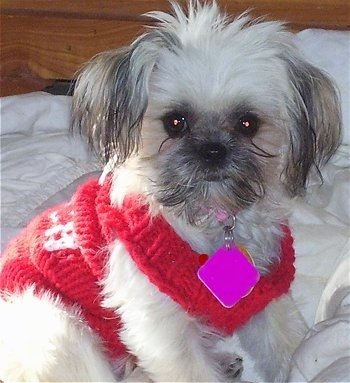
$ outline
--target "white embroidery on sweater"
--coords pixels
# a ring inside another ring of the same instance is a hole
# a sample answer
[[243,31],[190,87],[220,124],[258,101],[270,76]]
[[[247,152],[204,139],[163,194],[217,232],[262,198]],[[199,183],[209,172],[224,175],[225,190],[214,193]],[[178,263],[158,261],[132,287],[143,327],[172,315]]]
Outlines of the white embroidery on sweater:
[[57,212],[53,212],[50,216],[50,218],[54,226],[53,226],[45,231],[45,235],[47,239],[44,243],[44,248],[48,251],[52,251],[68,249],[77,249],[78,245],[76,239],[76,234],[74,230],[74,225],[72,220],[64,224],[59,224],[59,218]]
[[50,218],[53,223],[57,223],[59,218],[58,217],[57,211],[55,211],[51,213],[49,217],[50,217]]

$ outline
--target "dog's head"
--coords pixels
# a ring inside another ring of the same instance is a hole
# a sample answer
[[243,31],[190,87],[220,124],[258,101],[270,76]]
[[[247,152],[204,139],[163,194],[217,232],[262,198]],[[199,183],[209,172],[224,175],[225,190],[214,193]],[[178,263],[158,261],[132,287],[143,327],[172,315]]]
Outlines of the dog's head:
[[220,13],[216,5],[202,5],[191,1],[186,14],[177,4],[173,5],[173,15],[157,12],[147,14],[159,22],[129,46],[100,54],[87,64],[77,80],[73,103],[73,123],[86,134],[90,143],[102,153],[105,159],[118,168],[128,167],[134,170],[130,173],[145,185],[144,191],[160,204],[185,214],[188,221],[193,222],[207,209],[235,212],[273,195],[286,194],[293,196],[303,193],[311,168],[319,170],[335,151],[340,142],[340,114],[337,94],[330,80],[322,73],[303,59],[293,45],[291,36],[280,23],[252,20],[246,13],[232,21]]

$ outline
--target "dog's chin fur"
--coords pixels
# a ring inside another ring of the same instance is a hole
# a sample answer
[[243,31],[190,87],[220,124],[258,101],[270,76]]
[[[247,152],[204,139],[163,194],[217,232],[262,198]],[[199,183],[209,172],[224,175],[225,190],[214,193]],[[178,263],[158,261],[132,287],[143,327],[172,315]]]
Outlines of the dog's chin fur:
[[[248,249],[261,274],[267,274],[271,264],[279,262],[282,224],[288,219],[288,200],[304,194],[311,173],[321,174],[320,170],[337,148],[340,140],[340,117],[337,95],[331,82],[325,75],[305,61],[293,45],[292,38],[281,23],[251,20],[247,13],[232,21],[220,13],[216,4],[204,5],[191,1],[187,13],[175,4],[173,15],[156,12],[148,14],[160,23],[137,39],[131,46],[100,54],[87,64],[78,79],[73,100],[73,124],[88,137],[90,144],[102,152],[107,163],[101,183],[108,172],[112,174],[111,202],[121,208],[126,195],[140,195],[139,203],[147,203],[152,216],[161,214],[181,237],[200,253],[211,254],[224,244],[224,226],[235,220],[234,239]],[[287,295],[273,302],[231,337],[224,339],[184,311],[175,303],[157,290],[133,263],[122,243],[117,241],[111,246],[106,276],[103,282],[104,305],[120,315],[123,325],[122,340],[137,360],[137,368],[129,375],[130,359],[109,364],[104,357],[103,349],[97,336],[81,322],[78,309],[69,311],[58,301],[47,294],[37,298],[31,289],[24,294],[1,302],[0,329],[0,378],[6,380],[47,380],[104,381],[119,380],[188,381],[232,381],[238,377],[242,367],[233,347],[239,345],[245,353],[243,367],[249,363],[264,381],[286,381],[290,357],[305,331],[292,301]]]

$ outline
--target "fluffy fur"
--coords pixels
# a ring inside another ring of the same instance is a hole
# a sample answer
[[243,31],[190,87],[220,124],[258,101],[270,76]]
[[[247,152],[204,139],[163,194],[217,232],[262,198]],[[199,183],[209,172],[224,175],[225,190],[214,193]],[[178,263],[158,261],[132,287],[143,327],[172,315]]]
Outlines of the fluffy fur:
[[[288,200],[304,193],[310,174],[316,173],[321,177],[320,169],[333,154],[340,142],[340,114],[337,93],[327,76],[305,61],[292,43],[292,37],[281,23],[252,20],[247,13],[233,20],[220,13],[216,4],[204,5],[194,1],[189,3],[187,12],[173,3],[173,15],[155,11],[147,15],[159,22],[129,46],[100,54],[85,66],[77,81],[73,102],[73,124],[104,157],[107,172],[113,172],[112,203],[120,206],[128,193],[138,193],[146,197],[153,215],[162,214],[182,238],[198,252],[211,254],[224,243],[223,226],[236,216],[235,239],[249,250],[261,274],[267,274],[271,264],[278,262],[281,235],[280,224],[286,220]],[[35,297],[32,289],[19,296],[12,296],[1,301],[0,334],[0,378],[5,380],[50,381],[64,380],[79,381],[145,380],[160,381],[231,381],[238,378],[242,368],[242,362],[230,345],[239,343],[254,361],[254,367],[266,381],[285,381],[290,358],[305,330],[288,296],[273,302],[230,339],[222,339],[213,329],[207,328],[158,291],[134,265],[123,245],[116,241],[110,249],[110,256],[103,285],[104,305],[116,311],[123,320],[122,340],[137,359],[137,368],[129,375],[132,361],[128,359],[107,363],[96,335],[79,320],[79,310],[67,311],[58,299],[47,295]]]

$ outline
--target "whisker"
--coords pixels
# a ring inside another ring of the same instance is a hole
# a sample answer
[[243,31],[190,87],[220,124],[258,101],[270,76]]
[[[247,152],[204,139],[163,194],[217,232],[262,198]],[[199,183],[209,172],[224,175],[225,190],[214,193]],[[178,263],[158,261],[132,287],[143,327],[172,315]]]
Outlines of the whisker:
[[171,137],[167,137],[167,138],[163,140],[159,147],[158,152],[158,154],[161,150],[163,146],[170,138]]
[[269,153],[256,145],[255,143],[251,141],[251,145],[256,149],[258,150],[256,151],[250,149],[251,153],[255,154],[256,155],[260,156],[264,158],[274,158],[278,156],[270,153]]

